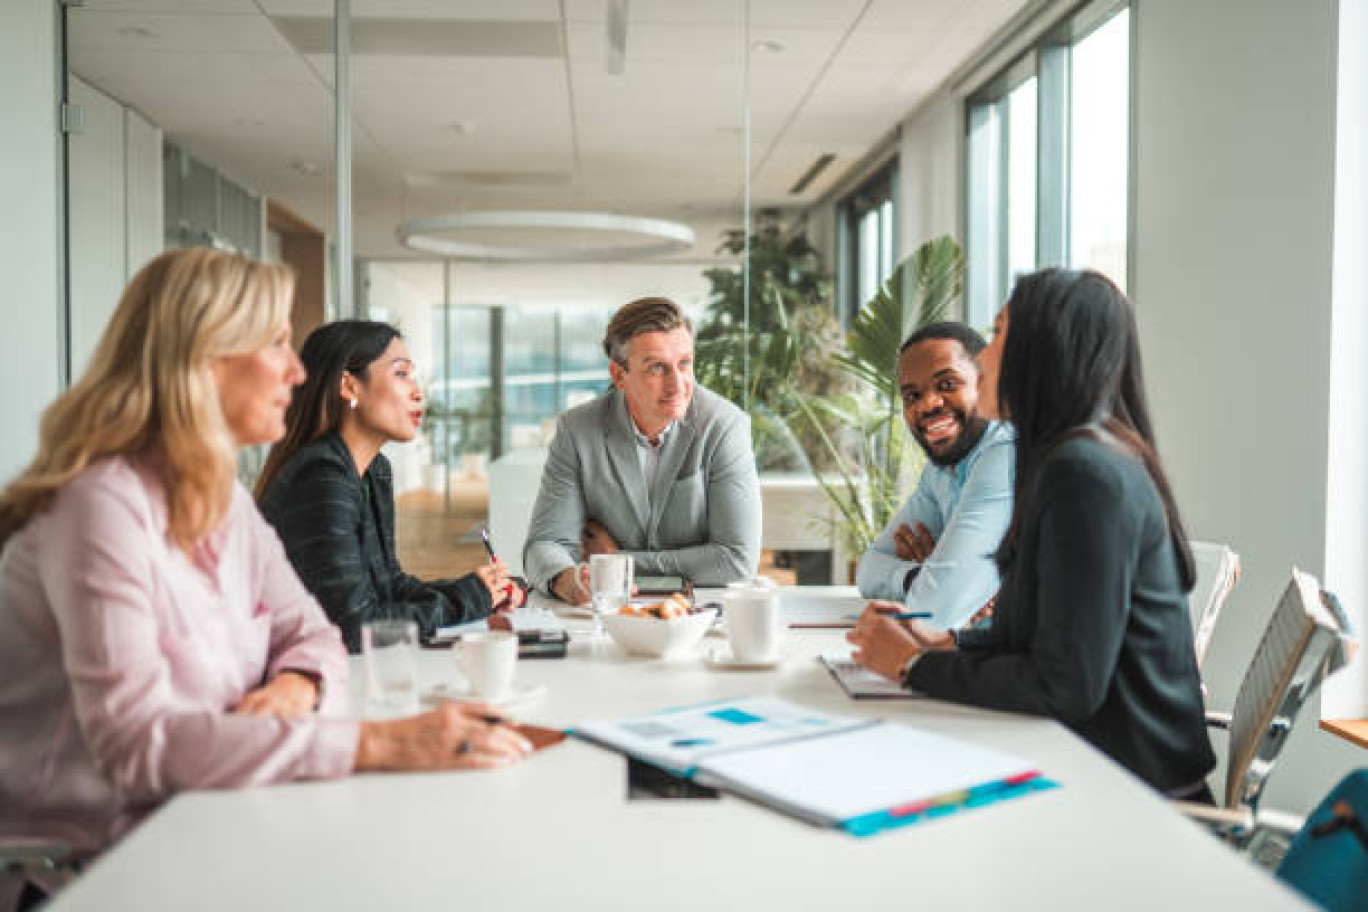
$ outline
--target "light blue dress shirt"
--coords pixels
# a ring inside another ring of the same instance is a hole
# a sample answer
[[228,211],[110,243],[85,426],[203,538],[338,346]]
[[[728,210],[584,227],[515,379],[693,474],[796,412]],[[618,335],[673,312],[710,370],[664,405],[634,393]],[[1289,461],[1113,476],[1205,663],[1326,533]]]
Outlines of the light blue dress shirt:
[[[993,557],[1011,519],[1015,462],[1014,432],[1008,424],[991,421],[977,445],[954,466],[926,465],[916,489],[859,561],[855,580],[862,596],[904,602],[910,610],[931,612],[930,624],[946,629],[960,628],[999,590],[999,578]],[[918,562],[901,560],[896,553],[894,531],[902,524],[915,528],[920,521],[936,541],[935,549],[908,587],[905,578],[919,566]]]

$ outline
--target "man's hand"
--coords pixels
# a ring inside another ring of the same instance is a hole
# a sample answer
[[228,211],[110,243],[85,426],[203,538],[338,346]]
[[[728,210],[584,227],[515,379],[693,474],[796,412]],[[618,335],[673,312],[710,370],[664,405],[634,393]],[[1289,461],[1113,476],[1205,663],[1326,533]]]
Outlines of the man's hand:
[[895,553],[899,559],[906,561],[924,562],[929,559],[937,543],[923,523],[918,522],[914,529],[905,524],[900,525],[894,534],[895,544]]
[[238,714],[249,715],[274,716],[288,719],[304,717],[313,712],[319,700],[319,689],[314,679],[302,673],[291,671],[283,671],[265,685],[249,692],[231,712]]
[[613,554],[618,553],[619,547],[616,541],[602,524],[595,520],[589,518],[586,522],[581,535],[581,550],[586,559],[590,556],[596,554]]
[[575,606],[586,605],[590,600],[591,591],[588,576],[588,566],[584,564],[567,567],[555,577],[551,587],[554,595],[563,602]]

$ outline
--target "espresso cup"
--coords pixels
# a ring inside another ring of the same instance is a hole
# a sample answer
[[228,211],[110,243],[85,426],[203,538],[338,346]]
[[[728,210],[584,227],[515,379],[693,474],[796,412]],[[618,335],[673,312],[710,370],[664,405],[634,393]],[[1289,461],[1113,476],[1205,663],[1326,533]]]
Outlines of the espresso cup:
[[778,654],[782,632],[782,619],[777,591],[767,579],[730,584],[725,599],[724,623],[734,659],[743,662],[761,662],[773,660]]
[[490,631],[467,634],[453,645],[453,651],[459,668],[466,679],[472,695],[491,700],[497,700],[509,693],[513,685],[519,646],[517,634],[506,631]]

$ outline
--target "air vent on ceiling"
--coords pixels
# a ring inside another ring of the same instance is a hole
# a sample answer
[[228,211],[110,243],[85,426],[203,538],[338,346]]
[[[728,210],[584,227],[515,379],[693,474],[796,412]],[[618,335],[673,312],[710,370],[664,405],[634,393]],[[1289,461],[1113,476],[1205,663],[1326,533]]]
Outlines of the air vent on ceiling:
[[818,157],[790,189],[790,195],[801,195],[816,179],[836,158],[835,154],[827,153]]
[[[352,54],[357,55],[539,58],[558,58],[563,56],[559,23],[546,21],[507,21],[487,20],[354,18],[351,22]],[[272,21],[282,36],[301,54],[331,54],[333,50],[333,20],[329,17],[274,17]]]

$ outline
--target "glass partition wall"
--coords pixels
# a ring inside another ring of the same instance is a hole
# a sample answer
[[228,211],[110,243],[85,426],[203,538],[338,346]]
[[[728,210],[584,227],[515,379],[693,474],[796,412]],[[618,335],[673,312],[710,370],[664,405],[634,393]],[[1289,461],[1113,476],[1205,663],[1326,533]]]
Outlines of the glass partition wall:
[[[814,160],[829,163],[832,140],[805,133],[828,116],[798,117],[825,71],[817,37],[837,48],[851,11],[765,8],[756,19],[748,0],[697,5],[628,4],[619,0],[525,0],[497,5],[466,0],[203,0],[185,5],[91,0],[65,7],[73,130],[68,136],[72,275],[67,358],[78,375],[123,286],[142,264],[168,246],[206,245],[289,263],[298,277],[293,318],[296,343],[326,320],[356,315],[398,324],[420,368],[427,407],[418,441],[389,449],[399,498],[401,551],[427,539],[470,544],[498,506],[490,503],[491,473],[545,447],[557,415],[603,392],[610,383],[601,337],[610,314],[633,298],[660,294],[677,300],[707,334],[715,367],[705,381],[752,412],[765,344],[751,333],[754,318],[775,334],[774,278],[752,281],[753,244],[798,264],[804,302],[834,308],[819,255],[834,265],[834,247],[794,259],[788,247],[836,172],[815,180]],[[896,256],[891,178],[884,198],[865,222],[864,240],[882,275]],[[790,433],[788,458],[765,462],[766,470],[794,473],[809,498],[822,498]],[[336,10],[343,10],[350,37],[346,79],[337,93]],[[337,154],[338,103],[345,107],[349,156]],[[851,163],[863,148],[851,140],[835,149]],[[264,453],[245,459],[242,477],[252,480]],[[534,497],[536,478],[504,489]],[[451,575],[435,558],[417,573]]]

